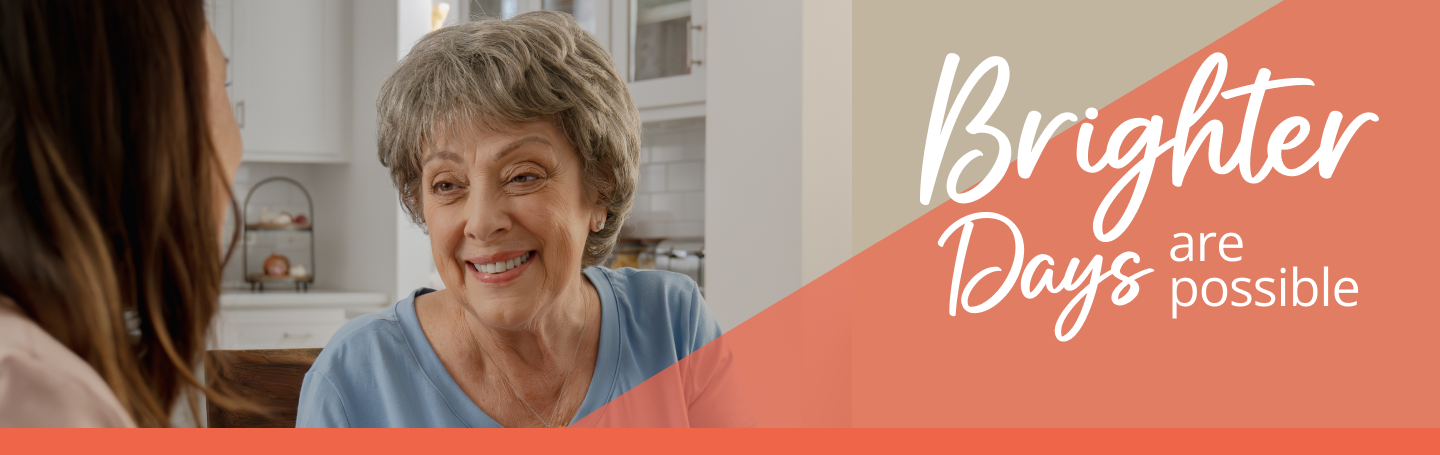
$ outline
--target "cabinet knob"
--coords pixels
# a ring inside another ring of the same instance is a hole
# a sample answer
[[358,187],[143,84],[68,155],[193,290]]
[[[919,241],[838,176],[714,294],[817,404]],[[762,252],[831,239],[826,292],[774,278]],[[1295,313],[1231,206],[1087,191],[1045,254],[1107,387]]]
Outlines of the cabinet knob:
[[302,333],[296,334],[288,332],[284,332],[282,338],[285,339],[295,338],[302,339],[307,339],[313,337],[313,333]]

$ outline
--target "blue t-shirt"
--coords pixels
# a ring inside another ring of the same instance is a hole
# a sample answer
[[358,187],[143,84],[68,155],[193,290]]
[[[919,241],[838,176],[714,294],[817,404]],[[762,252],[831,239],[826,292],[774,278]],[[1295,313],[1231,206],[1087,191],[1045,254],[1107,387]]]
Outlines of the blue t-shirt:
[[[303,379],[296,427],[500,427],[462,391],[438,358],[418,322],[414,302],[416,296],[434,291],[422,288],[387,310],[353,319],[334,335]],[[602,304],[600,337],[596,363],[590,386],[572,424],[718,337],[722,331],[703,300],[695,283],[685,275],[661,271],[591,267],[582,272],[595,286]]]

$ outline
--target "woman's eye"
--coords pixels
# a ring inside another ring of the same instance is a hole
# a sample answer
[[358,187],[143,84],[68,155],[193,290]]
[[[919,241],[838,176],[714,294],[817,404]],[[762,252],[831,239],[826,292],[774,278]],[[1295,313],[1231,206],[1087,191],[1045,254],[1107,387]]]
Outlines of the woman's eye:
[[434,188],[436,192],[443,193],[449,192],[457,188],[456,184],[445,182],[436,184]]
[[514,177],[511,181],[514,183],[528,183],[539,179],[539,177],[532,174],[524,174]]

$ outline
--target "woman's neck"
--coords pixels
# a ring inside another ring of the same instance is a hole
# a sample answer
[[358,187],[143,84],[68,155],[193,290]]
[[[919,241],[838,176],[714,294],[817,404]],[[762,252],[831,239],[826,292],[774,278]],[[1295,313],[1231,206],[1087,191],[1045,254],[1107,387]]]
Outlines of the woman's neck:
[[600,308],[598,294],[587,279],[581,278],[568,290],[539,305],[537,312],[522,324],[510,327],[494,324],[477,317],[473,311],[465,311],[463,306],[458,306],[470,333],[486,358],[485,363],[494,365],[512,377],[519,375],[538,375],[542,377],[565,373],[574,364],[577,348],[590,331],[597,330]]

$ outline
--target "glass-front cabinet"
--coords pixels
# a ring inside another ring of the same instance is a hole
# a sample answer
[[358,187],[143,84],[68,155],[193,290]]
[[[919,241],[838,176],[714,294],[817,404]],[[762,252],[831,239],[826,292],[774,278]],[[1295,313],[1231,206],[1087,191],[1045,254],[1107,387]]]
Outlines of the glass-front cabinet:
[[456,3],[454,10],[460,11],[457,19],[463,18],[472,20],[483,17],[495,17],[507,19],[523,12],[545,10],[565,12],[575,17],[581,28],[595,36],[608,50],[611,46],[609,30],[611,29],[610,19],[611,11],[611,0],[433,0],[437,3]]
[[594,35],[611,54],[617,67],[630,84],[632,94],[644,120],[653,121],[703,116],[705,89],[705,0],[435,0],[436,3],[451,3],[452,18],[445,21],[445,26],[461,20],[489,17],[509,18],[521,13],[538,10],[560,11],[574,16],[581,27]]
[[[625,4],[613,7],[618,11],[623,7],[625,15],[626,54],[623,58],[616,52],[617,64],[621,64],[631,84],[632,95],[640,109],[664,108],[671,111],[691,106],[696,115],[702,115],[705,90],[705,36],[706,32],[704,0],[616,0]],[[654,120],[661,120],[655,116],[641,114]],[[668,116],[685,116],[678,112]]]
[[704,28],[692,19],[691,0],[632,0],[630,36],[632,56],[629,67],[631,81],[637,82],[691,74],[692,67],[703,64],[694,50],[693,32]]
[[601,31],[608,32],[608,24],[604,23],[609,19],[608,3],[595,0],[542,0],[540,5],[543,10],[564,12],[574,16],[581,28],[596,36],[599,41],[608,47],[608,33],[602,35]]

